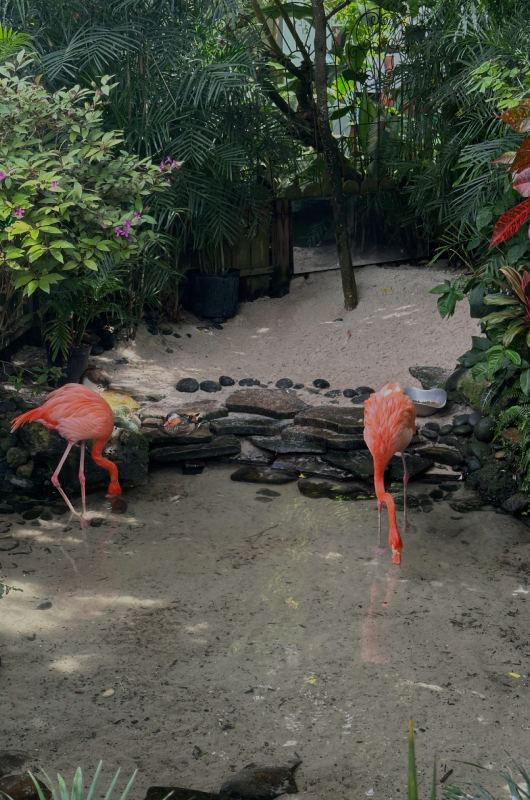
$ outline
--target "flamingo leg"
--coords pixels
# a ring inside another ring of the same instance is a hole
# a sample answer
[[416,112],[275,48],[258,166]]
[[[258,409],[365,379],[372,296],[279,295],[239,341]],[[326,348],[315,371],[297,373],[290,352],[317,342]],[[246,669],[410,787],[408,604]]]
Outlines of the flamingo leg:
[[82,513],[80,519],[82,529],[87,525],[86,517],[87,513],[86,502],[86,482],[84,470],[85,452],[86,443],[83,441],[80,446],[80,456],[79,473],[78,475],[81,489],[82,507]]
[[401,453],[402,460],[403,466],[403,479],[404,501],[404,530],[406,533],[407,527],[407,488],[409,480],[409,474],[407,470],[405,455],[404,453]]
[[59,478],[59,474],[75,442],[69,442],[57,467],[51,477],[51,481],[62,497],[72,514],[78,517],[80,516],[73,506],[60,484]]
[[382,505],[382,501],[378,499],[377,501],[378,519],[378,546],[380,549],[382,545],[381,534],[381,517]]

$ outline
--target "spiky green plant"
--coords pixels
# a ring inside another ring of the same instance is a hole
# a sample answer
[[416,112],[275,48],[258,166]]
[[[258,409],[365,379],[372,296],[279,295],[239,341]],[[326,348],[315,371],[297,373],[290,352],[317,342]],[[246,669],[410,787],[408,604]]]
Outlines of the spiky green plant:
[[[508,792],[504,791],[500,797],[505,798],[508,794],[511,800],[529,800],[530,796],[530,777],[524,768],[520,764],[515,764],[515,774],[508,771],[503,771],[498,774],[505,781]],[[455,786],[449,786],[445,789],[444,794],[446,800],[500,800],[499,795],[494,795],[483,786],[477,783],[466,789]],[[470,765],[482,770],[487,769],[478,765]]]
[[[57,786],[53,782],[44,770],[42,771],[51,792],[51,800],[95,800],[96,796],[100,797],[99,782],[103,765],[101,760],[97,767],[87,791],[85,791],[81,766],[76,769],[70,789],[62,775],[57,774]],[[137,773],[137,769],[133,773],[121,793],[116,799],[115,790],[121,772],[118,768],[105,792],[103,800],[127,800],[131,791]],[[48,800],[40,783],[31,772],[28,772],[34,784],[39,800]]]
[[[419,795],[418,790],[418,779],[416,762],[415,745],[414,725],[411,719],[409,722],[408,747],[408,777],[407,800],[418,800]],[[433,765],[433,770],[430,800],[436,800],[437,796],[437,765],[435,757]]]

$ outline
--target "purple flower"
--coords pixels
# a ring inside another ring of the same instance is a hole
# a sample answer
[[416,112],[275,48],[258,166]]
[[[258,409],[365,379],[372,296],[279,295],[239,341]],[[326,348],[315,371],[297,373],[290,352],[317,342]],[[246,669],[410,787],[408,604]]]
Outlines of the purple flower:
[[2,170],[0,170],[0,182],[4,180],[6,177],[6,173]]
[[160,162],[159,170],[163,172],[181,168],[184,162],[180,161],[177,161],[168,155],[164,160]]
[[24,217],[25,213],[25,210],[21,207],[17,207],[14,212],[14,216],[20,219],[20,218]]
[[130,233],[130,225],[129,227],[121,226],[116,226],[114,229],[115,234],[117,237],[121,237],[128,238]]
[[59,183],[58,180],[52,180],[50,184],[50,188],[52,189],[56,189],[59,187]]
[[137,220],[141,218],[141,213],[137,211],[134,211],[133,213],[133,217],[136,221]]

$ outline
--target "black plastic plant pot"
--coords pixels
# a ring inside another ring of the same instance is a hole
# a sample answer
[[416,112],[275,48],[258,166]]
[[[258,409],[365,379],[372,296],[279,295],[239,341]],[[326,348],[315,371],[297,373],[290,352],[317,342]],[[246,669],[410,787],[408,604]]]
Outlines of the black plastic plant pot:
[[237,313],[239,288],[239,270],[231,270],[222,274],[207,274],[195,271],[189,273],[189,284],[188,305],[190,310],[198,316],[202,318],[221,321],[232,317]]
[[91,345],[83,345],[71,348],[68,358],[66,368],[66,383],[79,383],[82,375],[88,366]]

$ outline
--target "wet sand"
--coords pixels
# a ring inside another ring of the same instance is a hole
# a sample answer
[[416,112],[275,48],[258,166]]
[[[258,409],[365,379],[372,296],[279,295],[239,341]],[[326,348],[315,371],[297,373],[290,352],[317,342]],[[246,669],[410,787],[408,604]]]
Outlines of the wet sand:
[[[1,573],[22,590],[0,600],[2,748],[28,749],[47,769],[71,773],[78,763],[89,773],[102,757],[109,770],[121,765],[125,774],[138,766],[137,799],[152,783],[214,790],[231,771],[251,761],[280,762],[298,752],[304,760],[298,772],[299,796],[312,800],[373,797],[388,800],[406,796],[407,721],[412,715],[417,727],[417,756],[426,797],[434,754],[442,767],[456,770],[450,780],[473,776],[457,759],[502,767],[509,755],[527,764],[530,740],[528,671],[529,657],[528,576],[529,530],[514,519],[487,509],[461,515],[442,502],[429,515],[413,509],[401,568],[391,565],[388,551],[375,553],[376,513],[373,501],[341,502],[304,498],[293,484],[273,488],[279,495],[266,499],[262,487],[230,482],[230,467],[209,467],[202,476],[188,477],[169,469],[153,473],[148,487],[128,493],[128,512],[82,532],[64,516],[53,521],[12,526],[11,533],[21,542],[16,549],[0,553]],[[105,507],[104,498],[91,495],[88,506],[95,512]],[[412,493],[430,490],[412,483]],[[47,600],[52,608],[36,609]]]

